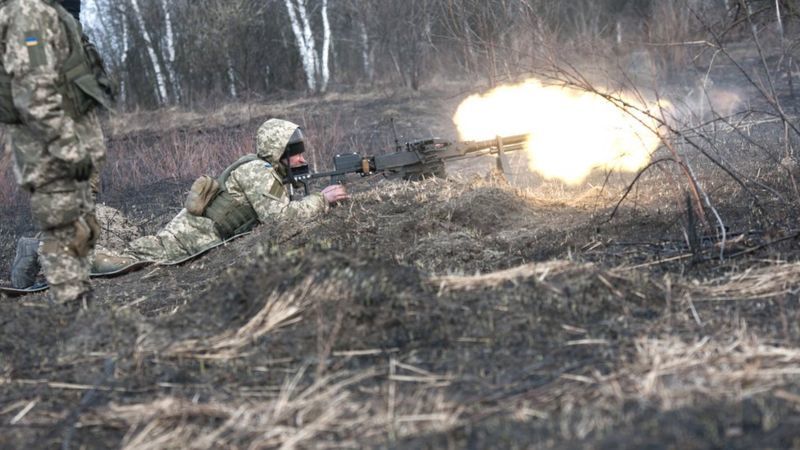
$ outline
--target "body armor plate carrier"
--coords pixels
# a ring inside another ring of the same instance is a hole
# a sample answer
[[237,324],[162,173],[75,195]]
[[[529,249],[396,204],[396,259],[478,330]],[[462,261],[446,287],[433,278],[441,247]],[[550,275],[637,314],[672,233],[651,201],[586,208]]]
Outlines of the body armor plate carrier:
[[258,222],[258,215],[250,204],[237,202],[225,188],[226,182],[231,173],[240,166],[249,162],[259,160],[258,156],[251,154],[242,157],[224,170],[218,179],[220,191],[208,205],[203,215],[212,220],[220,236],[224,240],[241,233],[251,230]]

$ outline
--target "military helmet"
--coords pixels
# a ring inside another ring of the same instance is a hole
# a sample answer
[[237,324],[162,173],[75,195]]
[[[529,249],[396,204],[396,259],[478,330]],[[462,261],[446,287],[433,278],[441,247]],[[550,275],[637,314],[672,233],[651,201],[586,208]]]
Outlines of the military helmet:
[[[274,164],[278,163],[287,150],[296,152],[294,154],[300,153],[304,151],[303,136],[298,125],[288,121],[280,119],[269,119],[262,124],[258,129],[256,135],[256,152],[258,157]],[[290,150],[289,146],[293,146]]]
[[304,137],[301,128],[297,128],[290,138],[284,152],[283,157],[287,157],[305,152]]

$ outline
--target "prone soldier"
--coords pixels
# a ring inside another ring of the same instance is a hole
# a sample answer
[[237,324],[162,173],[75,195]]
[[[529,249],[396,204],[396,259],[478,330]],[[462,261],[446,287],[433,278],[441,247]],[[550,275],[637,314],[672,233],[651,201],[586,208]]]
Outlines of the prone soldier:
[[349,198],[344,186],[336,184],[327,187],[319,193],[307,195],[297,202],[291,199],[287,178],[290,173],[308,171],[308,165],[304,158],[305,145],[303,133],[298,125],[282,119],[269,119],[260,126],[256,134],[256,154],[246,155],[227,167],[217,179],[204,176],[195,181],[188,195],[185,208],[155,235],[141,237],[131,242],[126,250],[120,254],[102,251],[95,252],[93,270],[99,273],[115,271],[135,262],[144,260],[169,262],[191,256],[238,234],[248,231],[258,224],[266,221],[293,216],[306,217],[322,211],[327,207]]

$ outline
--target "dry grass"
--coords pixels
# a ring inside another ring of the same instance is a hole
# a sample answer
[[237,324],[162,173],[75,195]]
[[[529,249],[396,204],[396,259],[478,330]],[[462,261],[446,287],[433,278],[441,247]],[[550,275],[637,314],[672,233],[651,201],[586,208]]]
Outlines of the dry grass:
[[135,111],[111,116],[108,122],[108,133],[110,137],[119,137],[151,132],[155,130],[162,133],[178,130],[196,130],[231,127],[246,124],[253,120],[262,118],[295,116],[298,112],[307,111],[324,102],[357,102],[378,100],[386,96],[376,91],[350,93],[333,92],[320,97],[303,97],[265,102],[228,103],[207,112],[190,111],[178,108],[166,108],[156,111]]
[[691,404],[695,400],[705,398],[739,401],[800,379],[800,350],[762,342],[755,334],[748,333],[744,325],[736,335],[716,338],[706,337],[694,342],[687,342],[674,337],[654,338],[641,338],[636,341],[637,358],[631,371],[624,375],[631,396],[657,402],[662,408],[669,409]]
[[247,448],[254,449],[303,447],[319,440],[321,435],[347,429],[354,423],[369,423],[369,417],[352,402],[346,388],[374,375],[371,371],[356,375],[340,374],[323,378],[304,389],[298,388],[303,375],[302,371],[286,381],[275,398],[268,401],[242,401],[226,402],[213,400],[203,403],[172,397],[165,397],[147,403],[126,405],[112,404],[103,410],[83,417],[82,422],[129,429],[120,447],[129,450],[142,450],[172,448],[210,449],[223,448]]
[[326,283],[315,285],[313,277],[308,277],[294,289],[286,294],[274,290],[266,299],[263,308],[256,313],[247,323],[235,330],[230,330],[207,339],[191,339],[173,343],[161,353],[166,357],[188,357],[200,359],[226,360],[243,356],[242,351],[261,337],[277,329],[293,324],[300,320],[300,315],[309,306],[310,298],[332,298],[337,292],[341,292],[341,286],[335,283]]
[[764,267],[750,267],[739,273],[734,273],[702,283],[698,282],[687,283],[685,287],[689,295],[695,300],[711,300],[715,301],[734,300],[769,299],[797,293],[800,285],[800,263],[781,263]]
[[211,133],[190,133],[175,131],[169,133],[158,139],[140,137],[112,142],[108,152],[108,158],[102,174],[104,187],[120,190],[134,189],[162,180],[190,180],[204,174],[216,175],[230,163],[243,155],[254,151],[252,134],[250,130],[230,129]]
[[[663,411],[697,407],[708,404],[736,404],[746,399],[768,395],[794,402],[799,398],[791,392],[800,378],[800,352],[795,348],[766,343],[743,326],[736,334],[688,341],[672,336],[636,338],[635,352],[630,361],[624,361],[615,372],[604,374],[594,371],[586,373],[565,373],[552,382],[508,403],[504,408],[509,415],[519,420],[535,419],[553,421],[560,424],[560,431],[564,437],[584,438],[591,433],[607,429],[619,420],[620,411],[630,402]],[[764,427],[770,427],[781,418],[767,418]]]
[[[120,447],[127,450],[174,449],[182,448],[201,449],[231,448],[256,449],[279,448],[354,448],[364,444],[369,439],[388,435],[395,439],[451,429],[459,424],[464,408],[448,401],[442,389],[444,378],[392,360],[387,373],[379,373],[372,369],[355,375],[343,372],[319,378],[307,387],[300,388],[306,372],[302,369],[284,382],[279,391],[266,400],[260,394],[258,399],[246,400],[246,393],[233,400],[192,401],[172,396],[160,398],[146,403],[126,404],[112,404],[96,412],[84,414],[81,419],[82,426],[101,426],[128,429]],[[380,392],[365,402],[359,384],[379,376],[384,378]]]
[[466,290],[497,287],[508,282],[515,283],[528,279],[535,278],[538,282],[543,283],[549,275],[563,275],[585,273],[594,269],[594,265],[590,263],[577,263],[569,261],[556,260],[539,263],[531,263],[505,270],[490,273],[471,276],[444,276],[432,277],[428,280],[432,285],[437,286],[441,291]]

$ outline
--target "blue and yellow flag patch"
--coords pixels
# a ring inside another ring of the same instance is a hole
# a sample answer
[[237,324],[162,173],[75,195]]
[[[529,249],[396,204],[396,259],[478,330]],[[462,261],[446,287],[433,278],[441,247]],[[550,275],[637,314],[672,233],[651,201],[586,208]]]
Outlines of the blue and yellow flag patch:
[[25,33],[24,38],[24,43],[27,48],[29,56],[30,64],[33,68],[45,65],[47,62],[47,56],[45,52],[45,45],[39,45],[43,42],[41,37],[42,33],[38,30],[33,30]]

